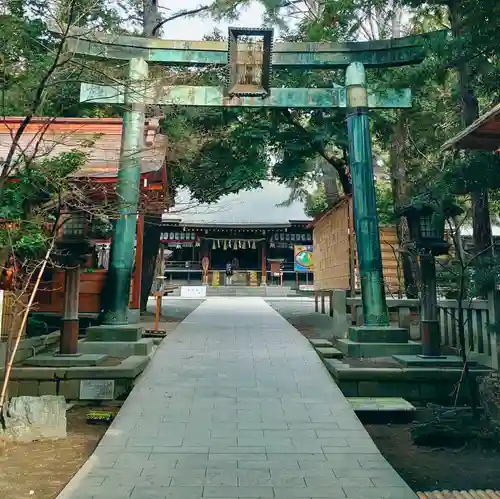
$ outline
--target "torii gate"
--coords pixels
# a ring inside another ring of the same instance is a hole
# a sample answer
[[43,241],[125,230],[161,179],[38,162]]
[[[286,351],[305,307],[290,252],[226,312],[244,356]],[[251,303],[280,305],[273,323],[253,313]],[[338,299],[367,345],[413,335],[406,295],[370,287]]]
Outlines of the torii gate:
[[[140,142],[147,104],[219,107],[316,108],[347,108],[350,168],[353,187],[355,226],[365,326],[387,327],[389,323],[384,288],[380,242],[372,164],[372,151],[368,112],[370,108],[411,108],[411,93],[410,89],[398,90],[372,91],[366,83],[365,67],[374,68],[410,65],[422,62],[425,56],[427,35],[369,42],[347,43],[273,43],[273,31],[268,29],[229,28],[229,42],[160,40],[128,36],[92,35],[73,31],[67,45],[69,51],[87,57],[116,60],[129,60],[129,78],[122,85],[112,86],[82,84],[80,101],[99,103],[119,103],[125,105],[118,193],[121,214],[114,232],[109,270],[110,288],[113,299],[104,316],[104,325],[128,325],[128,301],[138,207]],[[229,70],[228,82],[225,87],[167,86],[160,81],[148,83],[148,63],[172,66],[226,66]],[[283,68],[306,69],[321,69],[346,68],[346,87],[318,88],[269,88],[270,70]],[[249,36],[258,38],[257,49],[246,41]]]

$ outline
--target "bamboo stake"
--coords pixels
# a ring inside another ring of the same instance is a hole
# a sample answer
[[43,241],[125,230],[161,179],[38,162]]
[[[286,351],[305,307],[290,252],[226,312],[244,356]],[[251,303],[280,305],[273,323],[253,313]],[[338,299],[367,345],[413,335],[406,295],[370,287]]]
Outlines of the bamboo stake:
[[6,363],[2,388],[0,395],[0,417],[3,417],[5,401],[8,383],[12,369],[16,353],[18,349],[22,335],[22,333],[27,323],[29,312],[33,304],[37,290],[41,281],[43,273],[46,267],[55,243],[55,238],[53,238],[42,263],[33,289],[31,293],[29,301],[25,310],[22,322],[16,336],[14,345],[12,348],[10,358],[6,359]]

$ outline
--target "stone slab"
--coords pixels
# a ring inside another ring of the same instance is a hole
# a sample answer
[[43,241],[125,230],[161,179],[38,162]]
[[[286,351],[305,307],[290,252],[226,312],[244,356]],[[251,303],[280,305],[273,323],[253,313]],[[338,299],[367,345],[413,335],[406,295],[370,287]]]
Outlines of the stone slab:
[[106,361],[109,355],[101,354],[90,353],[88,354],[70,355],[44,354],[37,355],[26,360],[26,363],[31,366],[40,367],[71,367],[94,366],[98,366]]
[[333,343],[328,340],[324,339],[309,339],[310,342],[314,348],[321,348],[326,347],[324,348],[333,347]]
[[339,339],[336,344],[337,348],[347,357],[392,357],[393,355],[404,354],[410,355],[413,354],[418,355],[421,351],[421,345],[415,342],[399,343],[386,343],[382,342],[378,343],[360,343],[347,339]]
[[0,430],[0,435],[17,442],[31,442],[39,440],[53,440],[66,438],[66,399],[62,396],[45,395],[40,397],[28,396],[13,397],[9,403],[8,414],[5,422],[6,426],[5,431]]
[[338,359],[343,357],[343,353],[339,350],[335,348],[331,347],[318,347],[320,348],[316,348],[316,350],[320,356],[320,357],[324,358],[333,359]]
[[[111,497],[197,499],[205,497],[223,498],[280,497],[286,498],[353,497],[383,498],[392,494],[389,486],[371,483],[371,470],[382,469],[392,484],[399,483],[397,499],[410,498],[411,491],[384,459],[306,338],[275,312],[260,298],[226,298],[209,298],[164,339],[93,455],[62,492],[58,499],[107,499]],[[348,468],[364,472],[371,489],[345,492],[344,487],[355,486],[339,476],[339,470]],[[96,472],[106,479],[96,484]],[[314,481],[314,476],[326,479]]]
[[403,328],[375,326],[363,326],[359,327],[350,327],[348,331],[348,339],[354,342],[365,343],[404,343],[408,342],[410,338],[408,330]]
[[112,357],[126,358],[130,356],[147,356],[151,354],[153,348],[154,342],[152,338],[144,338],[137,341],[128,342],[126,341],[96,341],[80,340],[78,348],[80,352],[88,354],[105,354]]
[[[431,368],[436,367],[442,367],[461,368],[463,365],[463,360],[458,356],[445,356],[437,358],[424,357],[419,355],[393,355],[393,358],[406,367],[427,367]],[[476,366],[478,362],[468,361],[469,366]]]
[[400,411],[413,412],[417,409],[411,403],[400,397],[348,397],[347,399],[351,406],[355,412],[362,411]]
[[111,325],[101,325],[99,326],[92,326],[86,329],[86,337],[87,341],[100,341],[109,342],[114,341],[118,342],[122,341],[127,342],[133,342],[138,341],[142,338],[143,328],[138,325],[119,325],[115,326]]

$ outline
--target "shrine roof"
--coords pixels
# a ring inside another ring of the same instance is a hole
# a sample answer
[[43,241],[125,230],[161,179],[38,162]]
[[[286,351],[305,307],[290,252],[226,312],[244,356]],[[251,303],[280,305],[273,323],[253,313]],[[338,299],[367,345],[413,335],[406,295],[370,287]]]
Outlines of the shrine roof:
[[[26,155],[41,159],[76,150],[88,153],[88,160],[82,168],[71,175],[76,178],[108,179],[117,178],[121,142],[122,118],[62,118],[38,117],[32,119],[24,131],[20,138],[15,157]],[[164,164],[167,145],[167,137],[158,133],[158,120],[150,120],[146,122],[144,138],[144,147],[141,160],[141,173],[146,174],[160,171]],[[12,144],[14,136],[25,117],[7,117],[0,120],[0,162],[6,157]]]
[[303,202],[297,201],[288,206],[276,206],[289,198],[290,189],[284,185],[271,181],[264,181],[259,189],[248,190],[235,194],[224,196],[215,204],[192,206],[189,191],[183,190],[177,197],[175,206],[170,214],[164,214],[163,222],[188,227],[208,227],[247,228],[284,227],[301,224],[308,224],[311,219],[305,214]]
[[466,149],[477,150],[496,151],[500,149],[500,103],[481,116],[468,127],[449,140],[442,146],[442,150],[453,149]]

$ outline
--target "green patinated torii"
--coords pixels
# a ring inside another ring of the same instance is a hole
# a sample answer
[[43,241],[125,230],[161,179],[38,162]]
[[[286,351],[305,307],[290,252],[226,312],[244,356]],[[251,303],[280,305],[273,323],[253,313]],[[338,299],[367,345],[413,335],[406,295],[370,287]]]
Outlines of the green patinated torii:
[[[365,326],[389,326],[384,288],[379,230],[376,208],[368,108],[411,108],[411,90],[399,90],[372,91],[366,84],[365,67],[386,67],[416,64],[424,60],[428,36],[424,35],[384,41],[349,43],[275,43],[269,56],[271,68],[333,69],[347,67],[345,88],[316,89],[292,88],[270,88],[261,95],[234,95],[225,87],[167,86],[160,82],[148,83],[148,64],[159,64],[171,66],[228,66],[228,44],[223,42],[201,42],[163,40],[124,36],[95,36],[74,32],[67,43],[68,50],[79,55],[102,59],[129,60],[129,81],[117,86],[81,85],[81,101],[99,103],[121,103],[125,105],[121,158],[117,191],[120,202],[120,215],[113,238],[109,273],[111,302],[105,314],[104,324],[123,325],[128,323],[128,300],[133,259],[140,176],[140,146],[143,135],[144,109],[146,104],[223,107],[318,108],[348,108],[349,155],[354,197],[354,213]],[[247,34],[249,30],[238,30]]]

